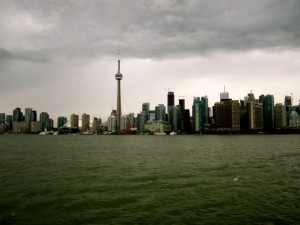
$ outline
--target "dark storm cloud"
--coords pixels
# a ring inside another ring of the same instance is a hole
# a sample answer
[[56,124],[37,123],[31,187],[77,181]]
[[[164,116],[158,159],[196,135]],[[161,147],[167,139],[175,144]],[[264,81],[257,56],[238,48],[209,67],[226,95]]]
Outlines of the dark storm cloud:
[[67,1],[41,1],[37,0],[21,1],[4,1],[0,25],[4,29],[0,44],[2,49],[1,56],[13,57],[33,61],[66,61],[74,59],[88,59],[106,56],[112,56],[116,55],[118,43],[122,45],[122,51],[127,57],[142,58],[149,58],[178,57],[204,54],[213,51],[240,51],[256,49],[296,48],[300,46],[300,29],[299,25],[300,17],[299,11],[300,7],[300,2],[296,0],[289,0],[285,1],[277,0],[249,1],[244,0],[184,1],[82,1],[77,0]]

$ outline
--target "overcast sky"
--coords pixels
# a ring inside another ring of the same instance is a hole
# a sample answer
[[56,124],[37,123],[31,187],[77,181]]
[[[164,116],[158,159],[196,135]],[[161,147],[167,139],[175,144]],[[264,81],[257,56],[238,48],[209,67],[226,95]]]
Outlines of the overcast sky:
[[0,0],[0,111],[10,115],[15,107],[21,107],[24,113],[26,107],[31,107],[39,112],[48,112],[54,120],[61,115],[69,117],[72,113],[81,114],[86,113],[106,120],[112,109],[116,107],[116,81],[114,76],[117,72],[118,46],[121,45],[122,101],[122,114],[139,113],[143,102],[150,102],[151,109],[160,104],[167,104],[167,88],[174,88],[176,105],[180,96],[185,96],[187,108],[191,108],[193,96],[208,96],[210,107],[217,101],[225,85],[231,99],[242,99],[252,90],[256,98],[263,94],[273,94],[277,103],[283,103],[285,95],[294,94],[294,104],[298,104],[300,97],[300,0],[261,0],[257,1],[241,0],[191,0],[187,1],[165,0],[156,1],[146,0],[133,1],[111,0]]

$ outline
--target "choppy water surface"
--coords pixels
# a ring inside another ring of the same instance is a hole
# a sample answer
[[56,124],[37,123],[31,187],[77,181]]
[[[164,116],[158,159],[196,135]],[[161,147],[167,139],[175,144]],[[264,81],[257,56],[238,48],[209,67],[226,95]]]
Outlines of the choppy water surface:
[[238,135],[152,136],[42,136],[20,135],[0,135],[0,225],[19,224],[25,225],[56,224],[241,224],[300,224],[300,135]]

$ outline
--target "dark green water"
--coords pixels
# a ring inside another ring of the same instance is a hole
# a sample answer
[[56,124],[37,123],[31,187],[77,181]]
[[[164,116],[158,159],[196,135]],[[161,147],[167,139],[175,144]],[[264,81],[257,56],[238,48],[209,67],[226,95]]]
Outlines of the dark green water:
[[[61,224],[205,224],[269,224],[300,224],[300,135],[261,135],[161,136],[41,136],[19,135],[0,135],[0,225],[18,224],[22,225]],[[238,181],[233,180],[238,176]]]

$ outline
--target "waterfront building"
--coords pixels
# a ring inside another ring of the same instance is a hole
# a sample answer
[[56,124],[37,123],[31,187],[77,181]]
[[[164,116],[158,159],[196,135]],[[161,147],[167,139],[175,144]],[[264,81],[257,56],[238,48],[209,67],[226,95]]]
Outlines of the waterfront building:
[[0,124],[5,123],[5,113],[0,113]]
[[19,122],[23,121],[23,113],[22,113],[20,108],[18,107],[16,107],[13,111],[13,122]]
[[50,130],[51,128],[50,129],[51,125],[49,119],[49,114],[46,112],[42,112],[40,113],[40,117],[39,121],[41,122],[42,130],[44,131],[45,129]]
[[223,100],[223,101],[215,103],[214,108],[214,118],[216,130],[222,132],[239,132],[240,130],[240,109],[238,100]]
[[85,131],[89,130],[90,126],[90,115],[89,115],[85,113],[82,115],[82,129],[81,127],[82,132],[87,132]]
[[181,112],[182,116],[185,109],[185,99],[179,99],[179,104]]
[[192,133],[192,129],[191,120],[190,111],[189,109],[185,109],[182,118],[183,116],[183,127],[182,131],[185,133]]
[[121,131],[128,130],[129,128],[129,119],[127,115],[122,115],[121,120]]
[[299,115],[296,111],[292,110],[289,114],[289,127],[299,127],[300,125],[300,119]]
[[57,128],[59,128],[65,125],[68,121],[67,122],[67,117],[61,116],[60,115],[57,119]]
[[149,112],[149,116],[148,120],[153,121],[155,120],[155,110],[150,110]]
[[[286,113],[287,119],[286,117],[287,123],[287,125],[290,126],[289,121],[290,121],[289,117],[290,115],[290,113],[293,109],[293,105],[292,107],[293,101],[293,97],[291,96],[285,96],[284,102],[285,110],[286,108]],[[292,119],[291,121],[293,121]]]
[[171,125],[171,129],[172,131],[176,131],[176,132],[180,130],[181,130],[181,113],[180,106],[173,106],[170,108],[169,117],[169,124]]
[[[174,92],[168,92],[167,99],[167,110],[168,116],[169,116],[171,108],[172,107],[174,106],[175,98]],[[169,122],[171,121],[169,120],[168,120]]]
[[5,116],[6,117],[5,113],[0,113],[0,133],[4,133],[8,131],[10,128],[9,124],[7,124],[5,118],[6,120]]
[[265,95],[267,96],[261,95],[260,97],[260,101],[262,101],[263,105],[263,112],[264,124],[264,128],[266,131],[270,131],[274,129],[274,99],[273,95]]
[[77,115],[73,113],[71,116],[70,121],[70,127],[73,128],[79,128],[79,115]]
[[130,128],[134,128],[135,126],[135,120],[134,113],[129,113],[128,116],[128,120],[129,126]]
[[30,128],[29,127],[28,123],[24,121],[20,121],[22,122],[13,122],[13,133],[27,133]]
[[181,98],[183,99],[179,99],[179,103],[181,118],[181,122],[180,120],[181,126],[180,124],[181,128],[181,131],[184,131],[185,130],[184,123],[184,119],[185,103],[185,99]]
[[33,120],[31,121],[36,122],[37,120],[37,114],[36,110],[33,110],[32,112],[33,116]]
[[119,130],[120,130],[120,124],[122,112],[121,109],[121,81],[123,76],[120,71],[120,60],[118,60],[118,71],[116,75],[115,74],[115,78],[117,81],[117,103],[116,120],[117,120],[116,125],[116,129]]
[[142,111],[146,112],[147,119],[146,120],[150,119],[149,118],[150,104],[151,103],[143,103],[142,106]]
[[33,116],[34,118],[33,113],[33,112],[32,108],[25,108],[25,122],[31,123],[33,120]]
[[32,121],[31,124],[31,132],[34,133],[40,133],[42,130],[42,125],[40,121],[36,122]]
[[137,128],[138,132],[144,132],[144,125],[146,124],[147,120],[147,112],[141,111],[143,112],[138,113],[137,118]]
[[13,126],[13,116],[11,115],[6,115],[6,120],[5,118],[6,122],[6,125],[7,123],[9,127],[8,130],[11,130]]
[[155,107],[155,120],[159,120],[166,121],[166,108],[164,104],[159,104],[159,105]]
[[258,102],[254,105],[255,117],[255,129],[258,130],[263,130],[264,126],[263,108],[263,104]]
[[111,115],[108,119],[107,128],[108,131],[114,133],[116,132],[117,120],[115,116]]
[[203,102],[201,101],[200,97],[194,97],[193,104],[193,128],[194,132],[201,132],[204,128],[204,111],[205,111]]
[[93,133],[96,133],[97,134],[101,132],[101,126],[102,122],[101,118],[98,118],[94,117],[92,125],[92,129]]
[[275,129],[281,129],[286,127],[287,126],[287,122],[286,107],[281,103],[276,103],[274,107],[274,115]]
[[5,133],[10,130],[9,125],[5,123],[0,123],[0,134],[3,133]]
[[205,124],[209,124],[209,114],[208,101],[208,97],[206,96],[202,97],[201,96],[201,101],[203,104],[204,109],[203,114],[203,123]]
[[252,101],[248,101],[246,106],[247,116],[247,122],[246,126],[247,130],[251,131],[252,130],[262,130],[263,128],[263,107],[262,103],[254,102],[256,101],[250,100]]
[[167,133],[171,132],[171,126],[168,122],[159,120],[157,122],[157,120],[155,121],[147,121],[144,127],[145,130],[153,133],[163,133],[163,132]]

